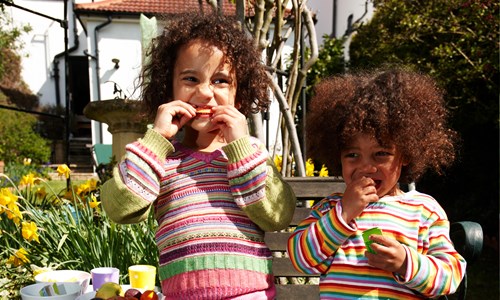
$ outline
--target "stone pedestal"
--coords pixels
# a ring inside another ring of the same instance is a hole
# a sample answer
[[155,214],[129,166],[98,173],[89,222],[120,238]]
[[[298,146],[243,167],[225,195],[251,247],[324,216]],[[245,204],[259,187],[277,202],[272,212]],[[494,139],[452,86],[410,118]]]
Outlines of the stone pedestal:
[[134,141],[143,136],[147,128],[147,121],[140,116],[140,104],[137,100],[121,99],[111,99],[109,100],[93,101],[86,105],[83,112],[87,118],[104,123],[108,125],[108,130],[112,135],[112,153],[118,161],[120,160],[125,153],[125,145]]

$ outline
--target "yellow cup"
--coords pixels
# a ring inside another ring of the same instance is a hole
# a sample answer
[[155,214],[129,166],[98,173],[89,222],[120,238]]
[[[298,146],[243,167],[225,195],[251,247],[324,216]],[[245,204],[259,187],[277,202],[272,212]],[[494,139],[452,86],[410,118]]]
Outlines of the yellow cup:
[[129,271],[130,285],[132,288],[150,290],[154,290],[155,286],[156,272],[156,267],[149,265],[134,265],[129,267]]

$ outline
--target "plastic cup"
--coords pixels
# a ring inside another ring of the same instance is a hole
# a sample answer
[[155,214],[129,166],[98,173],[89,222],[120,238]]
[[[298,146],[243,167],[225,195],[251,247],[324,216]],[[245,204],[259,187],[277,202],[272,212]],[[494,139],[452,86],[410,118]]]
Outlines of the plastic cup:
[[93,290],[95,291],[99,289],[103,283],[110,282],[120,283],[119,282],[119,270],[118,268],[110,267],[98,267],[100,268],[95,268],[91,270],[92,282]]
[[154,290],[155,286],[156,272],[156,267],[149,265],[134,265],[129,267],[129,271],[130,285],[132,288],[150,290]]

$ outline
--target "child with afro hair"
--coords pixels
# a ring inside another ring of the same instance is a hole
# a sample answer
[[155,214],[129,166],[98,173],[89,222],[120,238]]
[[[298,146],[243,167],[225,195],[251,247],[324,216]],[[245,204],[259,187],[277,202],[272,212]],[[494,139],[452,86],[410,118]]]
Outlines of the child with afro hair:
[[[455,159],[457,134],[446,126],[447,113],[442,92],[430,77],[399,67],[391,67],[327,78],[317,86],[307,116],[309,156],[328,165],[333,175],[342,175],[346,185],[345,192],[332,194],[313,206],[311,214],[297,226],[288,243],[289,256],[295,268],[305,273],[320,273],[320,299],[422,299],[455,293],[465,273],[466,262],[454,248],[449,236],[449,223],[445,211],[432,196],[413,190],[406,193],[400,189],[399,182],[409,183],[415,181],[430,169],[439,173]],[[366,238],[372,249],[366,247],[362,232],[375,227],[381,230],[381,234],[368,234]]]

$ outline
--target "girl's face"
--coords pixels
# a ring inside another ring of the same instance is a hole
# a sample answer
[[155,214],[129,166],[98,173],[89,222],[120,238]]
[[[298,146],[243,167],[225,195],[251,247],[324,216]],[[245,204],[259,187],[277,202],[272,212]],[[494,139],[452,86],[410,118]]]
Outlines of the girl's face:
[[[236,87],[236,79],[234,74],[231,70],[231,66],[223,60],[223,52],[219,49],[213,46],[207,46],[199,40],[188,43],[180,48],[174,68],[173,79],[173,94],[174,100],[181,100],[190,104],[196,108],[209,108],[221,105],[235,105]],[[196,130],[201,131],[208,131],[213,130],[214,126],[210,121],[210,115],[204,114],[200,114],[191,120],[191,127]]]
[[400,176],[403,163],[402,157],[400,151],[393,145],[381,146],[375,138],[365,134],[359,134],[352,139],[351,143],[341,151],[342,174],[347,186],[356,179],[363,177],[369,177],[374,181],[378,196],[382,197],[386,195],[395,195],[401,192],[397,187]]

